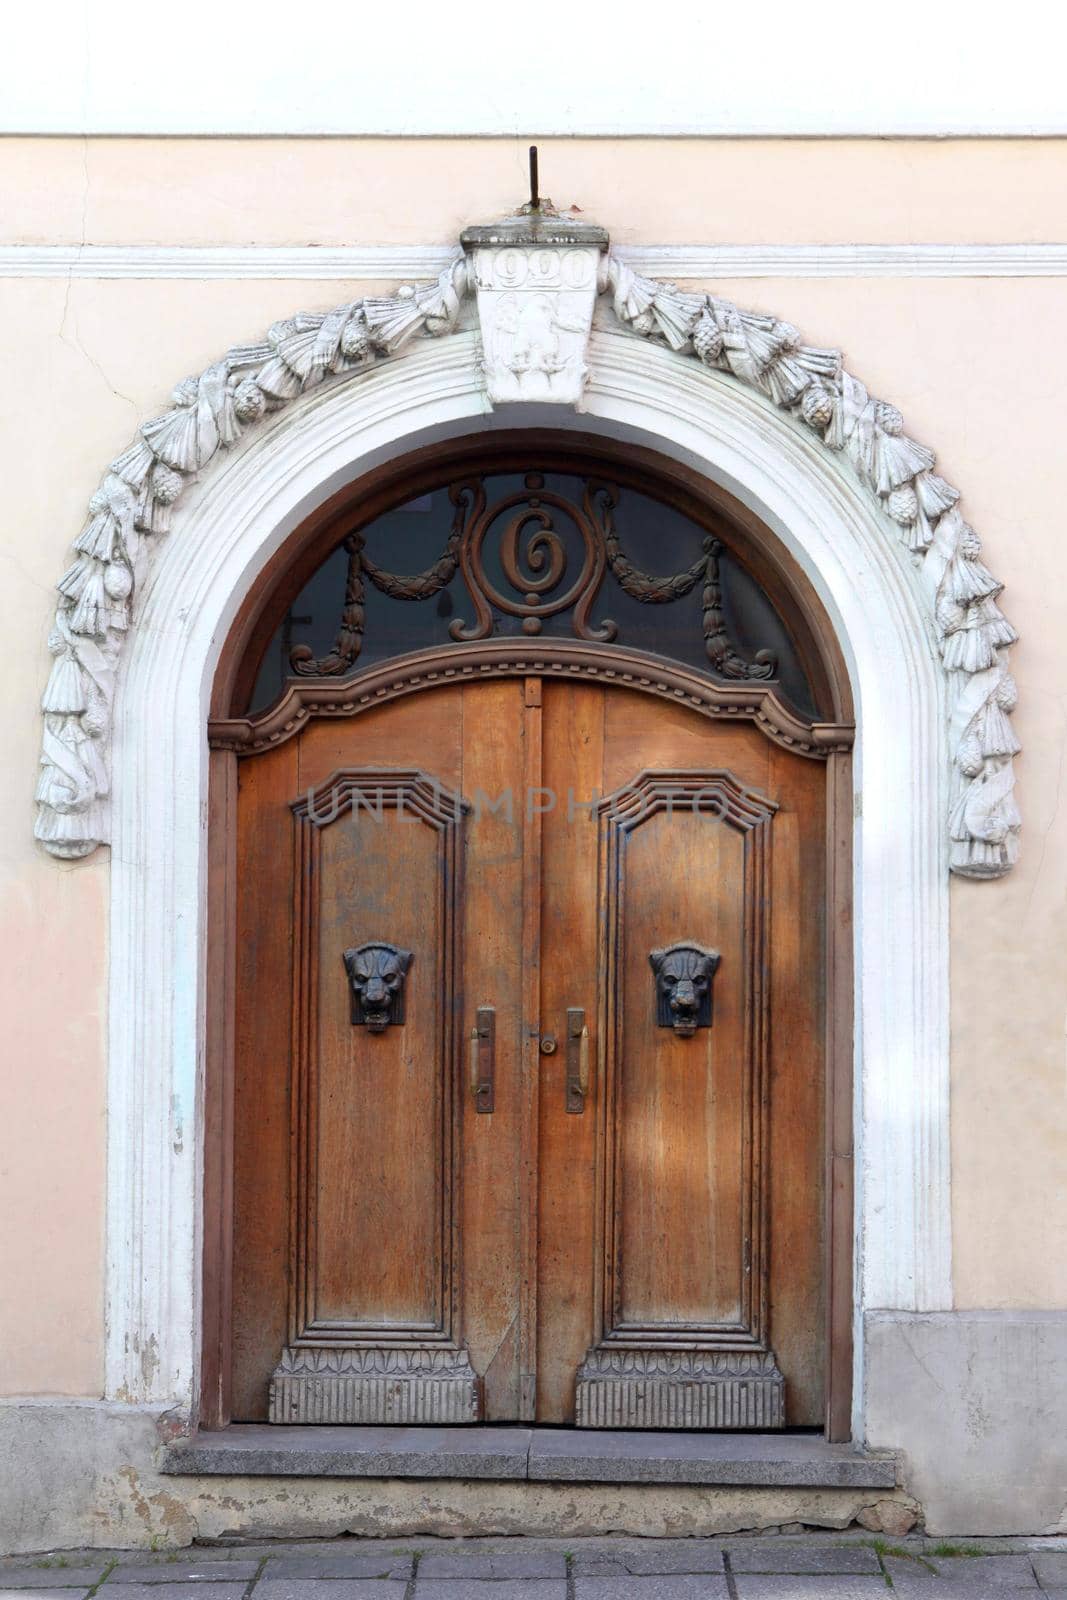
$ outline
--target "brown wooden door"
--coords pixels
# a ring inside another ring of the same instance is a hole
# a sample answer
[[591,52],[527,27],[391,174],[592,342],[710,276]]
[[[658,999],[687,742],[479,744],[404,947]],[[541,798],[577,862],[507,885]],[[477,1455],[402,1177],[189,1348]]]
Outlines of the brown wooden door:
[[823,1009],[825,766],[784,750],[752,725],[720,721],[636,691],[529,675],[440,687],[342,719],[314,721],[289,741],[240,763],[233,1353],[233,1416],[291,1421],[575,1420],[588,1426],[777,1426],[821,1423],[824,1379]]

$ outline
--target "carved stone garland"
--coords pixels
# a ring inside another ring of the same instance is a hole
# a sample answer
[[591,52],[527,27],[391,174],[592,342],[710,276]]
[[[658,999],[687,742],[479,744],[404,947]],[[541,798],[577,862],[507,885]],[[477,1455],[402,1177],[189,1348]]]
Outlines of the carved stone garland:
[[[134,592],[156,535],[169,532],[174,506],[188,482],[257,422],[327,380],[357,373],[418,337],[451,333],[474,275],[468,260],[458,257],[431,285],[351,302],[325,313],[304,313],[273,325],[262,343],[236,347],[199,375],[184,379],[173,392],[173,408],[143,425],[131,445],[111,463],[89,505],[89,517],[75,544],[76,559],[58,583],[60,598],[49,646],[55,660],[43,700],[44,728],[35,835],[52,854],[65,858],[83,857],[108,838],[109,744],[116,665],[130,622]],[[991,878],[1007,872],[1017,856],[1019,817],[1013,798],[1013,757],[1020,747],[1008,719],[1017,698],[1005,651],[1017,636],[996,603],[1002,587],[981,561],[979,538],[960,514],[958,491],[933,472],[934,452],[904,435],[901,413],[843,370],[839,352],[803,346],[796,328],[770,315],[743,311],[726,300],[638,276],[609,254],[601,262],[597,288],[608,290],[621,325],[742,381],[809,428],[833,451],[841,452],[921,562],[932,602],[944,670],[956,680],[959,733],[953,750],[955,781],[949,820],[951,869],[968,877]],[[345,597],[352,627],[361,624],[362,592]]]

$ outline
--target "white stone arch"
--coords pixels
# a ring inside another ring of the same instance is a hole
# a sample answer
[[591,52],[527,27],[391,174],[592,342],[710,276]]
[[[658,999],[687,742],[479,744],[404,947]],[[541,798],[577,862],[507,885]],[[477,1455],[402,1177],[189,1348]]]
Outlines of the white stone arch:
[[[108,1139],[107,1396],[154,1407],[194,1408],[199,1366],[206,843],[207,708],[216,661],[240,601],[268,558],[316,503],[385,459],[440,437],[523,423],[525,407],[488,410],[476,334],[464,332],[413,347],[350,383],[316,388],[235,446],[222,468],[188,490],[177,526],[143,580],[115,702]],[[593,334],[584,412],[530,407],[535,422],[632,437],[715,478],[756,512],[806,571],[837,629],[853,684],[858,720],[855,853],[856,1007],[856,1310],[939,1310],[952,1305],[948,1122],[948,842],[944,822],[952,782],[946,684],[923,578],[870,493],[810,431],[731,379],[622,331]],[[854,1430],[863,1437],[863,1386],[856,1372]]]
[[116,675],[133,616],[133,598],[158,535],[169,533],[174,505],[220,453],[234,448],[259,421],[336,377],[351,377],[423,337],[454,333],[474,286],[482,335],[480,364],[489,397],[499,403],[531,398],[580,404],[587,375],[588,339],[596,294],[610,289],[615,323],[732,378],[769,400],[849,463],[871,503],[887,514],[886,533],[903,541],[919,566],[950,699],[951,805],[946,812],[951,870],[978,879],[1003,875],[1016,860],[1020,821],[1013,797],[1013,758],[1019,746],[1009,720],[1016,694],[1006,655],[1016,633],[996,603],[1002,587],[980,559],[980,540],[959,512],[959,491],[934,472],[934,452],[903,434],[903,417],[844,369],[840,352],[803,345],[796,328],[772,315],[743,311],[728,301],[639,276],[606,249],[604,229],[540,211],[463,232],[471,258],[455,257],[433,284],[281,320],[257,343],[233,347],[202,372],[175,385],[172,409],[142,424],[132,442],[107,468],[74,547],[75,560],[58,582],[60,597],[49,647],[56,659],[42,701],[44,720],[35,834],[49,852],[64,859],[85,856],[110,838],[110,739]]

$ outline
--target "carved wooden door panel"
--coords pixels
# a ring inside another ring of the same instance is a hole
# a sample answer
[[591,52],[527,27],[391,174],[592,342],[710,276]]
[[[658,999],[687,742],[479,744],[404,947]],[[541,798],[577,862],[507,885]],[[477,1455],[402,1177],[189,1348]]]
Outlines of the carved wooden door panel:
[[436,688],[347,717],[321,720],[240,767],[234,1203],[233,1416],[297,1422],[575,1421],[584,1426],[766,1427],[820,1423],[823,1385],[823,764],[789,753],[752,726],[718,721],[634,691],[528,675]]
[[[517,1416],[522,1409],[520,1319],[521,1254],[530,1222],[522,1213],[521,1131],[528,1119],[521,1086],[523,815],[481,799],[523,792],[524,681],[506,679],[491,684],[442,689],[339,722],[315,722],[298,737],[242,765],[239,799],[233,1383],[233,1416],[296,1422],[467,1422],[483,1415]],[[492,1086],[477,1102],[469,1090],[469,1030],[492,1007]]]
[[565,1031],[567,1008],[583,1008],[594,1064],[584,1102],[568,1104],[566,1055],[551,1056],[541,1079],[539,1417],[589,1426],[766,1428],[822,1423],[824,1378],[823,999],[824,766],[790,754],[749,726],[710,724],[682,706],[654,705],[635,692],[553,682],[545,687],[545,786],[600,799],[582,811],[557,805],[544,822],[543,1013],[547,1024]]

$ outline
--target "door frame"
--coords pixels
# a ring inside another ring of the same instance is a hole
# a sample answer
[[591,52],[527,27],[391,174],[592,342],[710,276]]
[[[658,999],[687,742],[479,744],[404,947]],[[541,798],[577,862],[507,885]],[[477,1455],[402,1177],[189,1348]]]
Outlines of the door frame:
[[552,470],[602,474],[665,501],[722,539],[765,589],[792,632],[821,714],[809,727],[760,683],[717,684],[700,672],[627,649],[553,638],[536,641],[540,675],[603,677],[672,702],[681,699],[706,717],[750,720],[783,746],[826,762],[826,812],[824,1098],[826,1437],[846,1441],[852,1434],[854,1350],[853,934],[852,930],[853,704],[847,668],[834,630],[809,579],[757,516],[721,486],[660,452],[595,437],[533,429],[454,439],[392,459],[338,491],[293,529],[245,594],[219,656],[209,708],[208,851],[206,958],[208,980],[204,1106],[202,1341],[198,1420],[203,1428],[225,1427],[230,1419],[231,1284],[233,1255],[234,989],[237,884],[236,835],[238,759],[293,735],[313,715],[358,716],[360,708],[415,691],[429,693],[427,674],[455,670],[518,676],[530,672],[531,640],[494,640],[430,648],[363,669],[357,701],[350,680],[299,679],[267,714],[253,722],[234,712],[247,701],[260,658],[282,617],[311,573],[354,527],[364,526],[393,504],[472,470],[518,471],[534,455]]
[[[486,400],[477,333],[460,331],[425,342],[347,382],[316,387],[236,444],[184,495],[172,528],[142,578],[114,702],[108,1023],[105,1405],[135,1406],[195,1427],[200,1403],[204,1238],[218,1226],[204,1211],[206,1049],[208,749],[204,726],[221,649],[244,598],[292,529],[342,485],[406,448],[530,419],[521,407],[494,413]],[[949,999],[949,843],[946,826],[954,779],[955,699],[941,663],[924,574],[849,463],[734,378],[609,328],[591,334],[583,412],[539,405],[536,421],[653,448],[728,488],[760,518],[810,582],[832,623],[857,701],[858,732],[852,767],[855,994],[854,1119],[856,1189],[852,1439],[863,1444],[870,1432],[863,1369],[870,1330],[891,1314],[936,1313],[952,1309]]]

